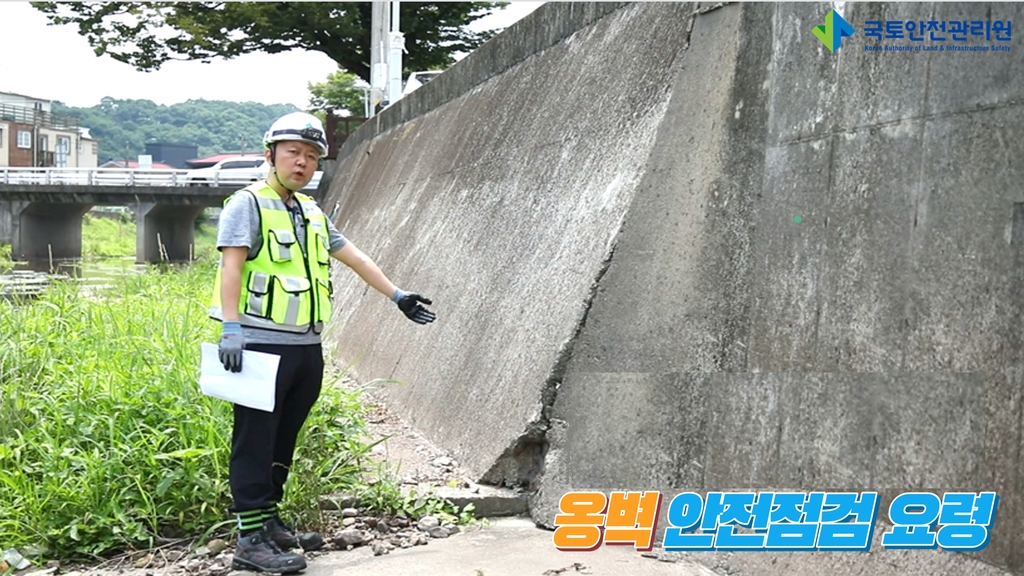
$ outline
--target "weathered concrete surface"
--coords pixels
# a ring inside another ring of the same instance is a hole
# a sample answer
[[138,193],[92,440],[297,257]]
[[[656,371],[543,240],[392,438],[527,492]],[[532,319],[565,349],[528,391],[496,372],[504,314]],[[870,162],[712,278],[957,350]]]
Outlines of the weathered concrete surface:
[[[674,26],[659,26],[659,22],[686,22],[694,6],[667,3],[653,10],[639,5],[621,8],[513,67],[438,108],[370,140],[368,124],[348,138],[324,209],[333,214],[341,231],[372,257],[405,289],[420,291],[435,300],[439,321],[425,328],[411,324],[388,300],[373,292],[347,271],[334,277],[338,310],[329,335],[341,357],[355,362],[355,372],[366,378],[393,378],[409,384],[391,389],[391,399],[406,421],[449,450],[478,478],[515,484],[532,477],[541,463],[545,403],[550,403],[561,357],[566,354],[640,177],[663,115],[678,56],[686,40]],[[422,89],[426,98],[447,86],[445,77],[500,58],[506,46],[492,42]],[[540,8],[533,22],[543,28],[586,16],[604,6],[553,5]],[[381,114],[381,122],[403,110],[396,107]],[[515,45],[508,59],[517,61]]]
[[12,202],[12,250],[11,255],[13,260],[50,261],[81,258],[81,238],[82,216],[92,207],[88,204],[42,204],[26,202]]
[[135,208],[137,238],[136,239],[136,263],[161,262],[187,262],[194,259],[195,249],[195,221],[203,210],[203,206],[157,204],[140,202]]
[[11,244],[13,239],[13,202],[9,201],[0,201],[0,244]]
[[[685,556],[679,555],[666,562],[644,557],[633,549],[620,546],[602,548],[591,552],[562,552],[553,547],[551,533],[537,528],[530,521],[520,518],[493,519],[484,529],[474,529],[443,540],[432,540],[429,545],[396,550],[387,555],[375,557],[368,547],[360,547],[347,552],[334,552],[312,559],[304,573],[308,576],[462,576],[535,576],[550,575],[575,576],[581,574],[600,576],[714,576],[715,572]],[[992,573],[978,576],[997,576]]]
[[[538,42],[528,58],[497,57],[524,46],[499,37],[349,139],[327,201],[342,229],[402,285],[434,297],[440,321],[428,328],[412,327],[391,305],[348,274],[335,277],[341,310],[330,335],[338,353],[363,377],[401,380],[389,393],[393,407],[482,479],[538,487],[532,510],[537,522],[550,526],[560,495],[571,489],[656,489],[669,493],[737,488],[882,490],[885,501],[906,490],[996,490],[1002,501],[989,549],[973,556],[918,551],[916,569],[959,574],[956,562],[983,562],[1024,575],[1024,553],[1014,541],[1024,514],[1024,477],[1021,473],[1024,327],[1024,141],[1014,137],[1024,126],[1024,63],[1009,54],[933,53],[866,53],[861,32],[832,54],[811,34],[830,4],[747,4],[713,7],[693,17],[694,5],[651,4],[608,7],[554,41]],[[842,13],[859,30],[868,19],[1021,19],[1022,4],[849,4]],[[875,552],[863,555],[800,556],[758,555],[757,574],[830,573],[901,573]],[[565,22],[572,5],[546,5],[509,31],[518,42],[549,22]],[[490,65],[497,71],[476,85],[467,70]]]

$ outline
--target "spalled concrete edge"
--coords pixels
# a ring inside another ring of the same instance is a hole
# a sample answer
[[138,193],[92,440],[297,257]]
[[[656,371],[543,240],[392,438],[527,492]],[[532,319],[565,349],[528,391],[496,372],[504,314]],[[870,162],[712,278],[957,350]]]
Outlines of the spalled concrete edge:
[[[432,494],[443,498],[462,511],[469,505],[473,505],[472,514],[477,518],[489,518],[515,516],[527,517],[529,513],[528,504],[528,495],[522,491],[480,485],[468,488],[437,487]],[[360,508],[361,502],[357,496],[339,494],[320,498],[320,509],[334,511],[346,508]]]

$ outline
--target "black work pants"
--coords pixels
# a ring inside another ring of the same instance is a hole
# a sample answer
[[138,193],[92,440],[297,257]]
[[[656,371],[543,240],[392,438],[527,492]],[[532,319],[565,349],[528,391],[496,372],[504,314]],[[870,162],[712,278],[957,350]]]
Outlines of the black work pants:
[[241,512],[272,507],[281,501],[292,461],[297,437],[321,391],[324,365],[321,345],[290,345],[248,344],[245,349],[280,355],[276,384],[276,398],[274,412],[269,412],[235,405],[229,476],[229,482],[233,499],[232,512]]

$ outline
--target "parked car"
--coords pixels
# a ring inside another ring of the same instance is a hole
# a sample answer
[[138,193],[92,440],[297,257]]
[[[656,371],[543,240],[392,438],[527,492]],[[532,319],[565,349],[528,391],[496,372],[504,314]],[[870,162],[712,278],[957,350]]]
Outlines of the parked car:
[[186,183],[193,186],[229,184],[245,184],[256,181],[267,176],[270,170],[264,157],[253,155],[251,156],[236,156],[223,159],[212,166],[188,171],[185,177]]
[[[267,177],[270,171],[270,166],[264,157],[256,156],[236,156],[223,159],[213,166],[200,169],[191,170],[186,173],[185,180],[188,185],[194,186],[229,185],[245,185]],[[308,192],[316,189],[322,177],[322,171],[315,171],[311,181],[302,189]]]

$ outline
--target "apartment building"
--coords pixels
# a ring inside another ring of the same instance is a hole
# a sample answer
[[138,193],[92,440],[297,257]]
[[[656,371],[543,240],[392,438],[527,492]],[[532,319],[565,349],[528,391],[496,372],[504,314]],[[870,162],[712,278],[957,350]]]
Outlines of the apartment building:
[[0,167],[96,167],[98,162],[98,144],[89,134],[88,129],[79,126],[77,119],[52,114],[52,101],[11,93],[0,92]]

